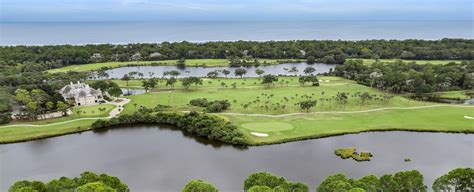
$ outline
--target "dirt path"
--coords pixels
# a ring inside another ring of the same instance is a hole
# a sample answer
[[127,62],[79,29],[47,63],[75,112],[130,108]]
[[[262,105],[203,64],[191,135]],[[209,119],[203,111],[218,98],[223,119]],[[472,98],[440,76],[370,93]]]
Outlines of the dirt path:
[[104,117],[86,118],[80,118],[66,121],[48,124],[41,125],[29,124],[19,124],[3,126],[0,126],[0,130],[2,128],[17,127],[21,127],[25,126],[32,127],[38,127],[51,126],[69,123],[77,121],[86,120],[90,120],[107,119],[115,117],[121,113],[119,106],[123,106],[122,107],[130,101],[129,99],[123,98],[119,98],[123,100],[120,102],[108,102],[108,104],[112,104],[116,106],[116,107],[109,112],[109,116],[108,117]]

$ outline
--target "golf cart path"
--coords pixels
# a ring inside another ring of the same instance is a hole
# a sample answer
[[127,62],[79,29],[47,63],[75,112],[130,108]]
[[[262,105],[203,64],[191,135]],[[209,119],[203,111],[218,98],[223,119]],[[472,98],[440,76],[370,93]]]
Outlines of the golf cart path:
[[246,116],[265,117],[276,118],[283,117],[299,115],[323,114],[350,114],[365,113],[381,111],[390,110],[412,110],[429,108],[444,107],[453,107],[470,108],[474,108],[474,106],[460,105],[426,105],[428,106],[407,107],[392,107],[380,108],[364,110],[354,111],[325,111],[321,112],[301,113],[291,113],[275,115],[263,114],[256,114],[234,113],[215,113],[218,114],[224,115],[239,116]]
[[69,123],[77,121],[86,120],[90,120],[109,119],[115,117],[121,113],[120,108],[119,106],[123,106],[122,107],[130,101],[130,99],[123,98],[119,98],[123,100],[120,102],[109,102],[106,104],[112,104],[116,106],[116,107],[109,112],[109,116],[108,117],[82,118],[76,119],[60,122],[48,124],[39,125],[31,124],[19,124],[3,126],[0,126],[0,128],[19,127],[25,126],[32,127],[38,127],[51,126]]
[[[301,115],[324,114],[350,114],[365,113],[381,111],[392,110],[412,110],[429,108],[444,107],[451,107],[470,108],[474,108],[474,106],[462,105],[426,105],[428,106],[406,107],[391,107],[371,109],[367,110],[353,111],[328,111],[322,112],[300,113],[292,113],[276,115],[262,114],[256,114],[234,113],[213,113],[215,114],[235,116],[247,116],[264,117],[277,118],[291,116]],[[122,106],[130,101],[129,99],[123,99],[123,102],[113,104],[118,106],[113,109],[108,117],[88,118],[83,118],[77,119],[61,122],[43,125],[25,124],[19,124],[4,126],[0,126],[0,128],[17,127],[21,126],[38,127],[57,125],[62,124],[83,120],[89,120],[108,119],[116,116],[120,113],[118,105],[122,105]],[[188,111],[181,111],[184,112],[190,112]]]

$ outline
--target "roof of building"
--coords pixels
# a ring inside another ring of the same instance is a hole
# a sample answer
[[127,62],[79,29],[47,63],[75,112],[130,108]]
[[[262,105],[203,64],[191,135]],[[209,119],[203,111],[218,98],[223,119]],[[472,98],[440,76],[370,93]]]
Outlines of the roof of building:
[[98,96],[102,96],[100,89],[98,90],[91,88],[88,84],[77,82],[77,84],[73,84],[72,81],[70,84],[63,87],[59,92],[64,98],[76,98],[94,96],[94,97]]

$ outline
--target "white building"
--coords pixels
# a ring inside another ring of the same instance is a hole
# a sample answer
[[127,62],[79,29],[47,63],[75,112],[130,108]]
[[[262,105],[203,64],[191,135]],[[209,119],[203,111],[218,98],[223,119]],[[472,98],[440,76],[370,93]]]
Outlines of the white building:
[[77,82],[77,84],[73,84],[72,81],[70,84],[63,87],[59,92],[63,97],[65,100],[70,102],[76,106],[92,105],[97,104],[104,98],[100,89],[98,90],[91,88],[88,84]]

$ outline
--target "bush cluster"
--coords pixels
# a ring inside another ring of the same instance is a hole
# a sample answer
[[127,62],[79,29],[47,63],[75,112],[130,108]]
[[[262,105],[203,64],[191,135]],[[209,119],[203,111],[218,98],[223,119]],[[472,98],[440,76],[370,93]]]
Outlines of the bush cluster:
[[94,173],[90,172],[84,172],[78,177],[73,178],[63,177],[56,179],[52,180],[47,183],[44,183],[40,181],[29,181],[25,180],[16,182],[9,188],[8,192],[27,191],[49,192],[62,191],[76,191],[80,192],[97,191],[107,191],[126,192],[130,191],[127,185],[123,183],[116,177],[103,174],[98,175]]
[[199,99],[194,99],[190,101],[190,105],[195,106],[206,108],[206,111],[209,112],[214,113],[218,113],[223,111],[229,108],[231,104],[227,101],[229,100],[221,100],[209,101],[205,98],[197,98]]
[[131,115],[127,114],[107,120],[98,120],[91,125],[93,129],[110,127],[119,125],[144,124],[163,124],[175,126],[180,129],[200,137],[204,137],[213,140],[231,144],[243,145],[247,144],[244,137],[237,127],[226,121],[216,116],[200,113],[192,111],[192,112],[184,114],[180,113],[173,113],[159,112],[155,114],[149,113],[135,113]]

